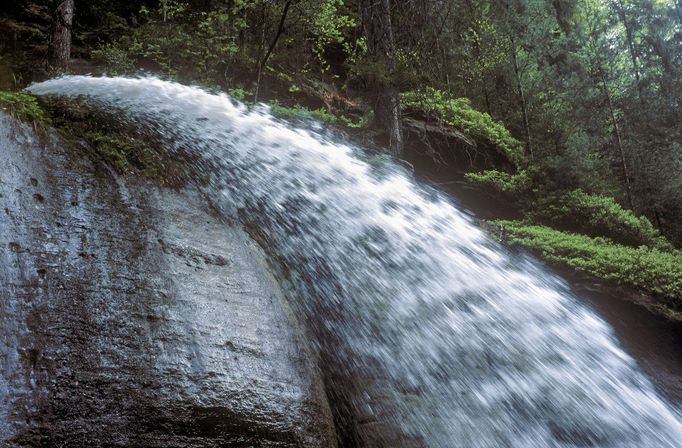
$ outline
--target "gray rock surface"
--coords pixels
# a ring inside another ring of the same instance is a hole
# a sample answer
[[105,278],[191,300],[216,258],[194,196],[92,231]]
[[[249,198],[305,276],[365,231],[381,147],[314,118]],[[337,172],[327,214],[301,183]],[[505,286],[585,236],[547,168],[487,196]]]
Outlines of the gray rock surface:
[[94,157],[84,157],[83,152],[64,148],[54,135],[39,137],[35,131],[0,112],[0,359],[0,446],[93,447],[335,446],[334,430],[320,379],[301,333],[256,245],[239,228],[220,219],[195,190],[161,188],[147,181],[117,177]]

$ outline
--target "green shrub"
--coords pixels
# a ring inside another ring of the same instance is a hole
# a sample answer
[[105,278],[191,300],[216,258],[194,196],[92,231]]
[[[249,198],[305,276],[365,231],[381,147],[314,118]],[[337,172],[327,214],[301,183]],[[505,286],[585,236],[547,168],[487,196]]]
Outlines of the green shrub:
[[113,73],[128,73],[138,65],[173,77],[177,76],[191,81],[211,84],[224,79],[227,65],[233,62],[239,49],[237,43],[240,32],[248,28],[242,13],[254,7],[247,2],[237,2],[230,6],[223,5],[209,11],[191,12],[185,2],[168,1],[151,10],[144,5],[139,12],[140,25],[133,28],[124,33],[118,33],[119,38],[100,46],[91,52],[93,59],[102,64]]
[[532,185],[530,178],[525,170],[521,170],[515,174],[494,170],[486,170],[488,171],[478,172],[466,173],[465,178],[470,181],[481,184],[501,193],[518,194],[524,194],[528,192]]
[[269,104],[272,115],[281,118],[289,120],[300,120],[315,119],[327,123],[337,123],[337,117],[333,115],[323,108],[312,110],[300,105],[295,105],[291,107],[284,106],[276,101]]
[[372,110],[369,110],[361,116],[357,118],[357,121],[353,121],[353,118],[342,115],[338,117],[342,125],[350,129],[363,129],[368,127],[372,122],[374,118],[374,114]]
[[235,87],[227,89],[227,93],[234,99],[241,102],[245,101],[249,97],[253,97],[254,93],[253,91],[245,89],[241,87]]
[[558,193],[542,197],[535,201],[528,216],[531,220],[560,229],[584,234],[596,237],[601,236],[622,244],[636,247],[642,245],[670,250],[672,246],[658,234],[649,220],[645,217],[637,217],[633,212],[622,207],[610,197],[588,194],[580,190],[576,190],[568,192]]
[[11,115],[24,120],[29,121],[35,124],[40,123],[49,123],[49,118],[37,101],[36,97],[24,92],[0,92],[0,110],[6,111]]
[[473,109],[468,98],[453,98],[446,93],[429,87],[416,91],[412,91],[401,94],[401,104],[405,110],[413,110],[428,117],[434,118],[445,124],[453,127],[470,136],[478,142],[494,146],[504,156],[516,166],[520,166],[524,158],[522,143],[514,138],[502,123],[496,121],[488,114]]
[[682,252],[678,251],[667,252],[645,246],[631,247],[617,244],[607,238],[597,238],[556,230],[545,226],[533,225],[517,221],[494,221],[493,223],[501,227],[508,243],[528,248],[538,252],[547,260],[564,263],[576,269],[619,284],[636,288],[644,292],[664,299],[673,307],[682,307]]
[[125,50],[113,44],[104,44],[91,51],[91,56],[94,61],[102,65],[113,74],[124,74],[134,70],[134,64]]

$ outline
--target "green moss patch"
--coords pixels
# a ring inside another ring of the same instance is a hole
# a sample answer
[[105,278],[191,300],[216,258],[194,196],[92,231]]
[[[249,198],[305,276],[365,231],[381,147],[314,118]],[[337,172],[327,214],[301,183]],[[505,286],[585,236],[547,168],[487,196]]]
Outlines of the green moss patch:
[[127,125],[125,117],[101,111],[79,100],[49,97],[40,99],[42,106],[54,126],[64,139],[74,141],[84,141],[109,165],[120,174],[135,174],[158,181],[163,184],[176,183],[182,178],[180,165],[161,156],[154,143],[136,133],[134,129]]
[[493,221],[493,224],[502,227],[506,242],[514,246],[520,246],[533,250],[549,261],[562,263],[605,280],[613,281],[620,285],[631,287],[661,299],[672,308],[682,309],[682,251],[664,251],[646,246],[634,247],[624,246],[606,238],[594,237],[556,230],[545,226],[530,224],[518,221]]

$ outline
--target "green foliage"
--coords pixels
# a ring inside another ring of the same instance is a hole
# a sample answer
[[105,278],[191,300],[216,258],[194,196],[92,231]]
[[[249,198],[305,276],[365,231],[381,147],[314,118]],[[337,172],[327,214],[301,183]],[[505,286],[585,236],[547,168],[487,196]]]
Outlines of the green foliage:
[[102,65],[112,74],[123,74],[131,72],[134,70],[135,66],[133,62],[130,58],[128,52],[119,47],[109,43],[102,45],[91,51],[91,57],[93,61]]
[[527,194],[531,188],[532,182],[530,178],[525,170],[521,170],[514,174],[493,170],[486,170],[488,171],[478,172],[466,173],[465,178],[470,181],[484,185],[498,192],[514,194],[514,195]]
[[613,179],[608,160],[591,147],[594,144],[586,133],[581,131],[576,131],[567,137],[562,147],[551,154],[545,154],[534,163],[542,174],[542,181],[544,188],[554,190],[566,190],[580,188],[587,191],[593,191],[612,194],[618,191],[617,180]]
[[661,237],[647,218],[643,216],[637,217],[632,211],[625,209],[610,197],[588,194],[580,190],[575,190],[567,192],[551,194],[540,198],[535,202],[528,216],[533,220],[559,229],[586,234],[592,236],[602,236],[622,244],[636,247],[642,245],[664,249],[671,249],[670,244]]
[[515,221],[493,221],[501,227],[508,243],[528,248],[538,252],[547,260],[564,263],[576,269],[619,284],[632,287],[666,300],[672,307],[682,307],[682,252],[678,251],[667,252],[645,246],[635,247],[623,246],[605,238],[596,238],[552,229],[547,227]]
[[49,123],[49,118],[39,104],[36,98],[28,93],[20,92],[7,92],[0,91],[0,109],[7,112],[11,115],[24,120],[29,121],[35,124],[40,123]]
[[233,88],[227,89],[227,92],[230,96],[238,101],[243,101],[248,97],[253,95],[253,92],[247,90],[240,87],[237,87]]
[[[325,58],[325,53],[328,47],[332,45],[343,45],[345,40],[345,34],[348,30],[357,27],[357,21],[353,18],[340,12],[344,5],[344,0],[323,0],[319,6],[316,14],[311,18],[310,23],[313,35],[312,42],[312,49],[323,70],[326,71],[330,68],[328,63]],[[345,50],[350,50],[350,47],[343,46]]]
[[520,166],[524,161],[522,144],[514,138],[504,125],[496,121],[486,113],[479,112],[473,108],[469,99],[465,98],[454,98],[446,93],[430,87],[415,91],[406,92],[401,95],[401,101],[404,108],[437,120],[446,125],[451,126],[482,143],[492,145],[511,162],[516,166]]
[[244,11],[251,7],[242,2],[233,2],[232,7],[220,7],[206,11],[191,12],[188,5],[180,2],[167,1],[161,3],[158,9],[151,10],[143,6],[140,11],[141,16],[145,18],[145,22],[114,42],[101,45],[92,51],[93,58],[105,64],[108,69],[115,73],[126,73],[136,66],[156,65],[155,69],[173,77],[179,75],[185,79],[201,81],[211,84],[219,80],[224,80],[226,64],[233,60],[239,49],[237,42],[240,32],[248,26],[243,17]]
[[356,121],[344,115],[334,115],[324,108],[310,109],[298,104],[290,107],[282,105],[277,101],[273,101],[269,103],[270,111],[273,116],[287,120],[300,121],[316,120],[325,123],[339,125],[349,129],[362,129],[368,127],[374,117],[371,112],[359,117]]
[[295,120],[304,121],[312,119],[318,120],[327,123],[332,124],[338,121],[337,117],[329,113],[326,109],[322,108],[312,110],[300,105],[295,105],[291,107],[283,106],[279,102],[275,101],[269,104],[271,113],[276,117],[288,120]]
[[353,121],[352,118],[347,117],[341,114],[338,118],[341,124],[347,128],[352,129],[363,129],[368,127],[372,122],[374,118],[374,113],[370,110],[359,118],[357,121]]

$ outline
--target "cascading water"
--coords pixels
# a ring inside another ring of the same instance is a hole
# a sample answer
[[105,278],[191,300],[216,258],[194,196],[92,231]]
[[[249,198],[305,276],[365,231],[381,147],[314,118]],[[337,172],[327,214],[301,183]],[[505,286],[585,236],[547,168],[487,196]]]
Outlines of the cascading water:
[[202,178],[204,191],[227,216],[240,218],[255,233],[271,255],[297,309],[315,338],[343,445],[463,447],[682,447],[682,418],[658,396],[632,359],[618,347],[607,325],[569,294],[563,283],[527,260],[510,258],[443,195],[418,185],[393,161],[371,162],[364,152],[312,130],[296,129],[271,117],[265,108],[248,109],[225,96],[157,79],[99,78],[69,76],[34,85],[29,90],[38,95],[82,96],[110,110],[121,111],[174,154],[190,161]]

